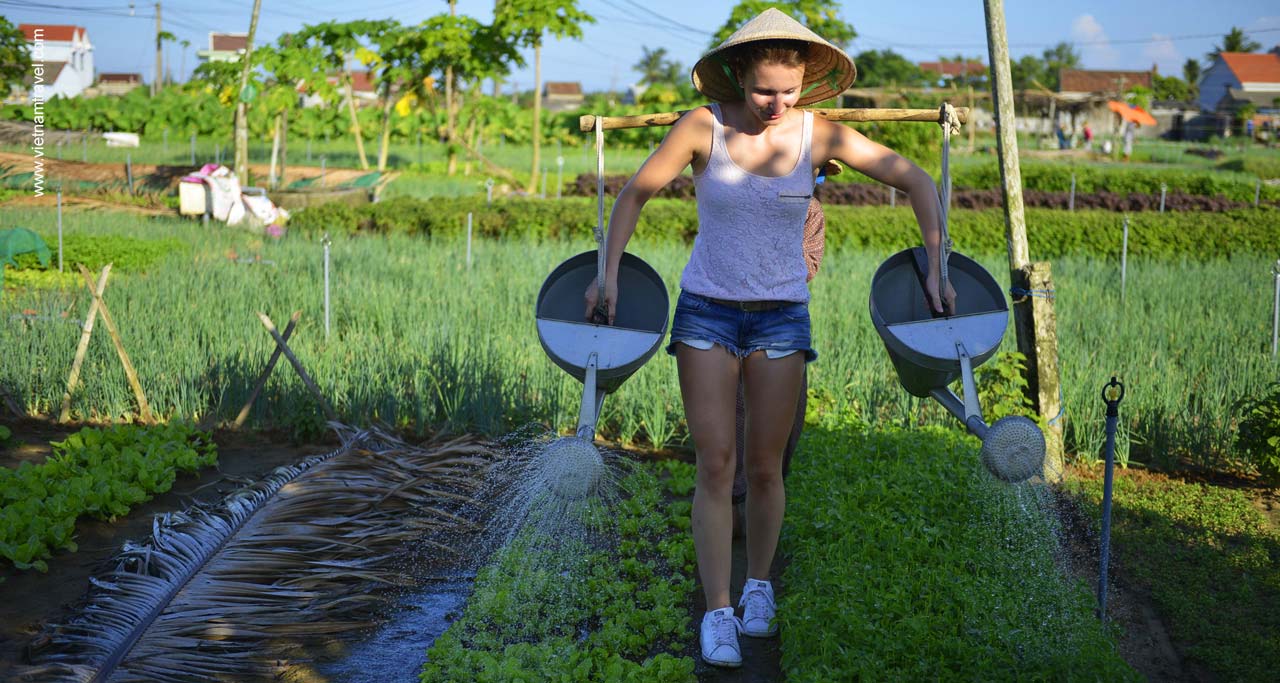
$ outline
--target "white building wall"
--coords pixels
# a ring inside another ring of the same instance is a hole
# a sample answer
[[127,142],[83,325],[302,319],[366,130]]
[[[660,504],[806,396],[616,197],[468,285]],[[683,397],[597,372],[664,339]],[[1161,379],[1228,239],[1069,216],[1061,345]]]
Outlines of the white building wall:
[[1227,88],[1240,88],[1241,84],[1234,74],[1223,60],[1217,59],[1209,69],[1204,72],[1199,84],[1199,97],[1197,104],[1202,111],[1214,111],[1218,103],[1227,93]]
[[[43,41],[43,53],[37,54],[35,50],[35,43],[31,44],[32,62],[41,62],[47,65],[56,62],[65,62],[66,65],[53,83],[46,82],[45,98],[49,99],[55,96],[76,97],[93,83],[95,71],[93,47],[85,34],[80,34],[85,37],[71,41]],[[46,72],[45,79],[50,76]]]

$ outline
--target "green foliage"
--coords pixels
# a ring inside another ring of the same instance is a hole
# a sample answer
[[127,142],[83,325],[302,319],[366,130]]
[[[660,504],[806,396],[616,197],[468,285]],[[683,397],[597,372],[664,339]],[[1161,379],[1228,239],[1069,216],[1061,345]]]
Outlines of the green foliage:
[[787,522],[780,549],[787,558],[780,603],[782,665],[789,681],[926,680],[1140,680],[1121,658],[1111,633],[1099,624],[1088,585],[1066,578],[1055,563],[1055,538],[1049,521],[1029,500],[1030,492],[996,482],[980,467],[975,440],[950,429],[864,431],[829,423],[807,429],[801,443],[805,466],[794,469],[789,480]]
[[11,430],[6,426],[0,424],[0,449],[8,447],[12,434]]
[[[1077,165],[1026,160],[1021,163],[1023,190],[1069,192],[1073,175],[1076,182],[1076,191],[1082,193],[1101,192],[1159,194],[1162,182],[1170,192],[1204,196],[1220,196],[1235,201],[1253,202],[1257,178],[1247,175],[1181,168],[1148,168],[1138,169],[1112,165]],[[999,165],[993,162],[952,168],[953,186],[958,189],[984,189],[1000,187]],[[1280,186],[1263,185],[1260,198],[1265,201],[1280,201]]]
[[[861,87],[911,87],[921,85],[925,82],[925,75],[916,64],[890,49],[882,50],[868,50],[860,53],[853,58],[858,71],[857,85]],[[920,127],[896,125],[883,127],[889,129],[925,128]],[[897,152],[906,153],[890,145]]]
[[[426,201],[400,196],[392,200],[354,208],[329,205],[301,211],[291,219],[290,227],[305,232],[411,234],[456,238],[465,234],[467,213],[472,213],[475,235],[512,240],[561,240],[590,234],[596,220],[595,199],[568,198],[555,202],[526,199],[496,200],[487,206],[483,198],[439,198]],[[1277,209],[1246,210],[1215,213],[1213,222],[1208,224],[1200,213],[1147,213],[1130,219],[1129,257],[1212,259],[1246,253],[1269,253],[1273,246]],[[1031,251],[1040,259],[1080,253],[1118,260],[1123,236],[1118,215],[1112,212],[1027,209]],[[918,228],[910,208],[866,207],[826,205],[828,248],[901,249],[919,243]],[[1000,210],[951,210],[949,231],[966,254],[1004,254],[1006,249],[1004,216]],[[646,240],[691,243],[696,231],[696,207],[691,201],[652,199],[642,212],[636,234]]]
[[62,441],[51,443],[53,454],[40,466],[24,462],[16,469],[0,468],[0,555],[19,569],[47,570],[47,561],[57,549],[77,550],[74,535],[76,522],[82,515],[110,521],[127,514],[131,507],[171,488],[178,472],[193,471],[216,463],[216,445],[190,424],[172,423],[151,428],[127,424],[104,429],[86,428]]
[[[111,262],[113,274],[144,272],[169,255],[188,251],[188,245],[174,238],[142,239],[119,236],[107,237],[96,237],[80,234],[66,234],[63,238],[63,251],[64,271],[59,279],[64,283],[74,286],[83,282],[76,268],[76,264],[83,264],[91,270],[95,271]],[[14,275],[27,271],[47,275],[51,278],[57,275],[58,267],[57,259],[43,259],[37,253],[28,253],[17,256]],[[45,242],[57,244],[57,235],[44,235]]]
[[840,5],[831,0],[740,0],[733,8],[727,20],[710,39],[708,48],[719,45],[748,21],[767,9],[775,8],[791,16],[812,31],[838,47],[845,47],[858,35],[853,26],[839,17]]
[[5,17],[0,15],[0,99],[7,97],[15,85],[21,84],[25,76],[30,72],[31,62],[29,45],[22,31]]
[[[1181,654],[1217,680],[1246,681],[1269,681],[1280,663],[1280,532],[1256,507],[1248,490],[1193,483],[1132,470],[1118,473],[1114,480],[1111,529],[1114,560],[1122,568],[1125,585],[1140,586],[1152,599],[1173,641],[1185,647]],[[1100,467],[1064,482],[1064,489],[1083,505],[1094,533],[1100,529],[1103,477]]]
[[1005,416],[1024,416],[1034,420],[1044,428],[1044,421],[1035,410],[1033,403],[1028,395],[1028,386],[1026,378],[1026,356],[1015,351],[999,352],[976,370],[975,377],[979,394],[980,404],[988,425]]
[[1266,479],[1274,483],[1280,483],[1280,382],[1270,386],[1262,395],[1241,400],[1236,406],[1241,416],[1236,439],[1236,448],[1243,453]]
[[[625,498],[609,508],[595,500],[579,512],[585,527],[617,542],[595,548],[578,539],[549,538],[530,528],[522,529],[477,575],[473,592],[461,617],[431,646],[419,678],[423,683],[491,681],[629,681],[634,683],[695,681],[693,660],[680,656],[690,630],[687,606],[694,583],[691,577],[692,541],[688,529],[689,503],[665,504],[661,487],[651,471],[638,467],[619,484]],[[663,468],[679,481],[692,477],[691,465],[681,463]]]

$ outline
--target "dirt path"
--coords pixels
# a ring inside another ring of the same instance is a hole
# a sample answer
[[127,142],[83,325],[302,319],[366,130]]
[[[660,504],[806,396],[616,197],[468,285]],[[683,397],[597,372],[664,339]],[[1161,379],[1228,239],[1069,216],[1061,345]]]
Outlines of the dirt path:
[[[0,680],[7,680],[10,669],[23,661],[25,651],[43,623],[59,618],[83,596],[89,586],[89,578],[118,552],[126,540],[139,540],[150,535],[153,515],[188,508],[193,502],[212,502],[239,487],[248,479],[256,479],[279,466],[296,462],[310,455],[332,451],[337,445],[296,446],[262,435],[222,432],[214,434],[218,447],[218,467],[195,474],[180,475],[170,491],[133,509],[128,516],[113,523],[89,520],[77,524],[77,553],[60,552],[49,561],[49,573],[19,572],[7,565],[0,571]],[[60,440],[78,430],[79,426],[64,426],[37,420],[6,421],[20,445],[0,452],[0,466],[16,467],[23,462],[40,463],[51,453],[49,442]]]

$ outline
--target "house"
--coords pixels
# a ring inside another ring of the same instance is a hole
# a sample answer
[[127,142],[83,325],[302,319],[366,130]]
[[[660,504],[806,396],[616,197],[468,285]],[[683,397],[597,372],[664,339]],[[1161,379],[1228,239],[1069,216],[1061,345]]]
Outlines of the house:
[[[353,98],[357,107],[365,106],[377,102],[378,96],[375,81],[369,71],[350,71]],[[324,105],[319,95],[308,92],[306,86],[300,82],[296,88],[301,96],[301,103],[303,107],[312,107]],[[326,76],[326,81],[337,88],[340,95],[345,97],[345,92],[341,84],[341,74],[334,73]]]
[[585,99],[581,85],[577,82],[553,82],[549,81],[544,84],[543,95],[543,107],[549,112],[556,112],[576,109],[582,106]]
[[96,95],[108,96],[115,95],[123,95],[142,85],[142,76],[137,73],[101,73],[94,89]]
[[94,52],[85,28],[73,25],[20,24],[19,28],[27,41],[33,69],[24,77],[23,85],[11,94],[11,100],[17,102],[28,102],[33,87],[40,86],[44,101],[56,96],[77,97],[92,84],[94,72]]
[[203,62],[225,62],[238,61],[247,49],[248,41],[247,33],[235,33],[209,32],[208,36],[209,40],[207,49],[197,51],[197,57]]
[[987,72],[986,67],[981,61],[960,61],[921,62],[917,65],[926,74],[932,76],[932,80],[939,86],[948,86],[954,83],[958,85],[975,84],[986,80]]
[[[1059,90],[1053,94],[1053,107],[1056,111],[1055,117],[1073,133],[1080,133],[1086,120],[1097,135],[1118,135],[1121,130],[1121,123],[1118,116],[1108,108],[1107,103],[1113,100],[1124,101],[1126,92],[1136,87],[1154,90],[1154,65],[1151,70],[1143,71],[1109,70],[1059,69]],[[1151,114],[1159,121],[1157,126],[1140,128],[1138,133],[1144,137],[1161,135],[1175,127],[1171,111],[1162,114],[1152,110]]]
[[1266,53],[1220,53],[1212,66],[1205,70],[1199,83],[1200,96],[1198,103],[1202,111],[1214,112],[1219,110],[1219,105],[1232,88],[1244,93],[1272,93],[1280,97],[1280,45]]

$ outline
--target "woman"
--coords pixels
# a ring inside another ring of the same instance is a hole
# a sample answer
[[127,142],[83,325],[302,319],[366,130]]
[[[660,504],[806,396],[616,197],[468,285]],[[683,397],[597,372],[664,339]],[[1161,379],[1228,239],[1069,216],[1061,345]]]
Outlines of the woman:
[[[691,523],[707,611],[699,631],[702,658],[714,666],[737,667],[742,663],[738,634],[765,638],[776,634],[774,595],[768,578],[783,519],[782,455],[795,414],[805,364],[818,356],[811,346],[803,230],[817,169],[832,158],[909,195],[931,261],[926,284],[930,306],[939,311],[955,299],[951,288],[939,299],[939,201],[932,179],[916,165],[845,126],[823,120],[795,108],[833,98],[852,84],[856,74],[851,58],[780,11],[769,8],[696,63],[692,75],[694,86],[715,103],[684,115],[618,195],[612,211],[607,235],[603,308],[611,325],[625,292],[618,292],[617,274],[621,258],[645,201],[691,165],[698,203],[699,229],[682,281],[667,352],[676,357],[686,418],[696,453],[696,485]],[[735,393],[740,376],[745,387],[747,496],[746,513],[748,576],[739,605],[745,609],[740,621],[730,602],[731,538],[735,440]],[[598,287],[594,282],[585,293],[587,317],[596,312]]]

